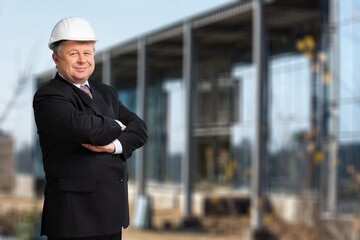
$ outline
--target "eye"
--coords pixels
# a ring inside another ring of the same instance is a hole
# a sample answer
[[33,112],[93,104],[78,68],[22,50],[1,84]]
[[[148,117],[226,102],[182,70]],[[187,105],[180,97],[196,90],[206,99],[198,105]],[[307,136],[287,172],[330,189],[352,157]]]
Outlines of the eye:
[[76,56],[78,54],[75,52],[70,52],[69,55],[72,56]]

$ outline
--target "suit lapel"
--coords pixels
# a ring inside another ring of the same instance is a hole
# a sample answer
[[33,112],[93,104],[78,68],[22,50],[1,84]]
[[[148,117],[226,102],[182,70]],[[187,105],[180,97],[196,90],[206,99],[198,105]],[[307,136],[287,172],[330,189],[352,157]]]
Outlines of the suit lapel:
[[89,107],[94,110],[97,114],[101,114],[101,112],[97,104],[96,103],[95,98],[96,100],[96,93],[94,96],[94,91],[92,91],[93,97],[95,99],[92,99],[84,92],[80,89],[74,86],[75,90],[78,94],[84,103]]
[[112,92],[106,92],[106,88],[101,88],[97,82],[96,85],[93,81],[89,81],[91,90],[92,91],[93,99],[97,106],[100,110],[101,114],[106,116],[115,118],[116,120],[116,116],[114,111],[114,107],[116,104],[111,101],[111,97],[108,95]]
[[104,105],[104,98],[101,91],[95,86],[90,82],[89,81],[91,90],[93,97],[93,101],[95,105],[96,105],[99,110],[99,112],[103,115],[111,116],[113,115],[109,115],[109,110],[111,109],[108,105]]

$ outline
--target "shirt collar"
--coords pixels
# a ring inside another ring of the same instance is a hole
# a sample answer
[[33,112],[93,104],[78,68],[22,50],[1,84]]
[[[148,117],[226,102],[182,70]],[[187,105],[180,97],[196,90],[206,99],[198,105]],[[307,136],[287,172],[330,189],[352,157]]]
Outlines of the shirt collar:
[[79,88],[84,85],[88,86],[89,90],[90,88],[90,86],[88,80],[84,81],[86,82],[82,84],[77,83],[73,83],[69,81],[65,78],[59,73],[60,76],[65,80],[69,82],[78,88]]
[[86,86],[90,89],[90,86],[88,80],[86,80],[85,83],[81,84],[72,83],[74,84],[72,85],[74,85],[79,88],[80,88],[80,87],[85,85]]

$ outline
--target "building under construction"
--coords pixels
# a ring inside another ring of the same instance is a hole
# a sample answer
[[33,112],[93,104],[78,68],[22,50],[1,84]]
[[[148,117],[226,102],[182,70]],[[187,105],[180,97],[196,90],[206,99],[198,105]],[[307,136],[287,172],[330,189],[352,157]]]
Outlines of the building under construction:
[[[313,202],[322,212],[341,213],[350,213],[359,208],[359,183],[360,131],[359,117],[360,85],[360,68],[356,64],[360,51],[360,1],[320,0],[242,0],[221,6],[160,28],[97,53],[93,79],[114,86],[120,99],[128,108],[137,112],[147,123],[149,139],[147,144],[129,159],[130,181],[134,193],[130,197],[147,194],[153,198],[154,207],[178,207],[182,209],[184,217],[201,214],[214,210],[226,212],[226,204],[221,208],[208,208],[210,197],[257,200],[269,195],[275,206],[279,204],[286,208],[285,202],[293,198],[291,208],[301,210],[292,212],[293,216],[285,215],[290,219],[305,217],[299,201]],[[52,78],[54,71],[38,75],[37,80],[39,86]],[[42,180],[41,158],[38,154],[38,183]]]

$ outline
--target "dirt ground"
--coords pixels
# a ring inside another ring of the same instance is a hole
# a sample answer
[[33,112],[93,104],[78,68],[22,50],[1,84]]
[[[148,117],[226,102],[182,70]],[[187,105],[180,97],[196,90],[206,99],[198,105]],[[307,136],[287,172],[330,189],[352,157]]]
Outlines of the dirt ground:
[[[152,213],[152,227],[149,229],[135,229],[133,224],[123,232],[124,240],[206,240],[216,239],[221,240],[250,240],[250,234],[249,221],[250,219],[248,214],[234,214],[230,216],[219,215],[215,215],[198,218],[199,227],[185,229],[181,228],[181,213],[174,209],[172,210],[158,210]],[[293,224],[283,221],[273,213],[269,213],[264,216],[263,222],[266,228],[268,229],[272,236],[267,238],[256,238],[260,240],[351,240],[360,239],[360,220],[357,227],[353,223],[348,222],[329,224],[325,224],[324,219],[314,220],[315,224]],[[356,231],[354,233],[354,226]]]
[[[206,240],[210,239],[229,240],[249,240],[249,215],[219,216],[208,216],[198,219],[199,223],[199,227],[189,228],[185,229],[181,227],[181,214],[175,210],[166,212],[162,211],[158,211],[153,213],[151,229],[136,229],[131,226],[123,231],[124,240],[150,240],[154,239],[159,240]],[[266,216],[265,223],[274,238],[265,238],[260,240],[274,239],[281,240],[322,240],[314,227],[293,225],[287,224],[272,216]]]
[[222,239],[231,240],[246,239],[245,235],[246,235],[249,224],[248,223],[248,218],[244,216],[242,217],[209,217],[198,219],[200,225],[196,227],[182,228],[181,225],[179,215],[170,217],[160,216],[153,216],[154,222],[153,226],[149,229],[137,229],[131,226],[123,231],[124,240],[149,240],[153,239],[162,240],[183,240]]

